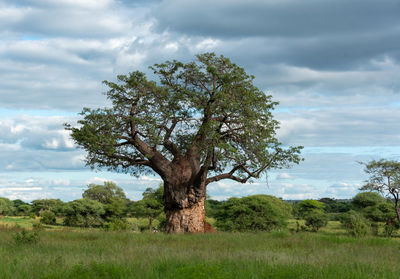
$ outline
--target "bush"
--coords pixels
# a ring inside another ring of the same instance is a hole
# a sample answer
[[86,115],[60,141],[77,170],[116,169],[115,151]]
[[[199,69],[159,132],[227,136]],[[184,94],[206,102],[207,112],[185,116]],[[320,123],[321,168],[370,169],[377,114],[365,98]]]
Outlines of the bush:
[[24,229],[20,232],[17,232],[14,236],[14,241],[18,244],[34,244],[38,242],[39,240],[39,235],[37,231],[33,232],[30,232]]
[[119,218],[115,218],[110,222],[106,222],[103,226],[104,229],[108,231],[120,231],[127,230],[129,227],[129,225],[126,220]]
[[65,225],[70,226],[91,227],[103,225],[104,221],[102,217],[101,217],[105,212],[103,205],[99,202],[94,200],[86,199],[88,198],[82,198],[84,199],[75,200],[66,204],[64,208],[65,217],[64,222]]
[[305,217],[306,225],[306,226],[310,227],[313,232],[317,232],[321,227],[325,227],[328,223],[328,219],[325,213],[312,213]]
[[364,208],[370,206],[376,206],[382,203],[384,203],[387,201],[382,196],[375,192],[360,192],[362,193],[358,193],[355,197],[353,197],[352,203],[358,208]]
[[286,227],[286,222],[291,214],[291,206],[276,197],[265,195],[255,195],[241,198],[231,198],[222,205],[216,216],[216,225],[219,230],[226,231],[269,231]]
[[314,213],[322,213],[325,206],[324,203],[315,200],[307,199],[309,200],[304,200],[294,205],[294,212],[295,217],[305,218],[307,216]]
[[44,230],[44,227],[42,223],[36,223],[36,222],[32,224],[32,227],[34,231],[37,231]]
[[44,224],[51,225],[57,224],[56,223],[56,218],[55,214],[51,211],[44,211],[41,215],[41,217],[40,222]]
[[354,211],[350,211],[347,213],[343,214],[341,221],[342,223],[350,234],[355,237],[362,237],[366,235],[370,230],[370,226],[366,219],[360,214]]

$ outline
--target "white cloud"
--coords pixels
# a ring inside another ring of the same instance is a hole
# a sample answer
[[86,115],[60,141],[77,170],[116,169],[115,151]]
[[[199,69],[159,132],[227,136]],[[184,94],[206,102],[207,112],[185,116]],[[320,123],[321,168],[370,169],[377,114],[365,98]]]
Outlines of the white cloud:
[[87,180],[86,179],[86,183],[87,185],[92,184],[98,184],[102,185],[105,182],[109,181],[108,179],[100,177],[93,177],[91,178]]
[[290,179],[294,178],[289,174],[287,173],[280,173],[277,177],[278,181],[279,179],[281,180],[286,179]]
[[[264,187],[265,183],[243,185],[225,181],[210,185],[209,190],[215,198],[261,193],[271,193],[282,197],[301,198],[324,194],[340,196],[353,195],[357,181],[362,181],[363,173],[357,162],[379,157],[399,158],[399,103],[400,83],[398,77],[400,69],[398,47],[400,43],[398,34],[399,26],[394,1],[378,2],[366,0],[361,11],[358,4],[339,0],[333,10],[317,1],[300,2],[292,1],[212,1],[213,10],[208,9],[203,1],[174,1],[60,0],[32,0],[10,1],[0,0],[0,108],[48,110],[50,116],[55,109],[77,113],[83,107],[102,107],[109,104],[101,93],[108,89],[101,85],[101,80],[115,80],[115,76],[135,70],[149,71],[146,66],[172,59],[190,61],[196,53],[207,51],[223,54],[255,76],[255,83],[262,90],[271,93],[280,104],[275,114],[281,125],[279,136],[285,144],[325,148],[334,147],[331,152],[321,150],[305,153],[306,161],[299,166],[277,175],[277,181],[271,181],[272,188]],[[8,174],[26,171],[37,172],[78,170],[86,173],[83,162],[85,152],[74,149],[74,144],[61,124],[65,122],[74,123],[77,118],[70,117],[19,115],[0,117],[0,170]],[[110,174],[95,178],[91,176],[78,182],[64,178],[47,178],[30,175],[24,180],[10,179],[4,185],[21,189],[28,186],[40,185],[44,190],[30,193],[31,198],[59,193],[68,198],[79,197],[81,189],[91,177],[95,183],[103,183]],[[161,179],[145,176],[139,179],[120,179],[115,181],[127,187],[127,191],[137,198],[146,187],[157,187]],[[29,197],[27,193],[15,190],[10,196]],[[391,147],[383,155],[379,147],[384,145]],[[337,147],[355,148],[353,151],[338,151]],[[360,145],[371,148],[367,151],[358,149]],[[70,192],[61,190],[64,186],[75,190]],[[329,188],[325,183],[342,186]],[[291,184],[280,184],[289,178]],[[57,191],[52,189],[50,185],[58,185]]]

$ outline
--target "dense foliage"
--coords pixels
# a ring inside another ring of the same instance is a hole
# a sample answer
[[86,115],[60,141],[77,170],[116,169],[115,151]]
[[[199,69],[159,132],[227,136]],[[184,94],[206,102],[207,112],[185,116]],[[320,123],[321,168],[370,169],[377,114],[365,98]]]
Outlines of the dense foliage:
[[292,207],[276,197],[265,195],[255,195],[241,198],[230,198],[229,200],[222,204],[220,210],[216,216],[217,220],[216,225],[218,229],[225,231],[268,231],[285,228],[287,219],[290,217]]
[[133,203],[130,209],[132,216],[139,217],[144,217],[148,219],[149,223],[149,230],[152,231],[153,227],[153,220],[163,214],[164,209],[163,202],[163,194],[164,190],[163,185],[159,185],[161,186],[155,190],[151,188],[147,188],[143,194],[143,199],[139,201]]
[[398,223],[400,223],[400,162],[382,159],[378,161],[374,160],[367,163],[363,163],[365,166],[365,172],[369,174],[369,178],[366,183],[361,189],[362,190],[375,191],[385,195],[392,200],[394,204],[393,208],[397,218]]
[[67,124],[66,129],[71,131],[71,136],[77,145],[87,151],[86,162],[91,167],[139,175],[147,173],[157,174],[162,178],[165,188],[163,201],[167,220],[166,232],[204,232],[204,211],[183,209],[203,208],[206,195],[206,187],[211,183],[225,179],[230,179],[244,184],[252,178],[259,178],[270,169],[285,168],[301,161],[300,152],[302,147],[283,146],[275,136],[280,124],[273,117],[272,111],[278,103],[253,84],[254,77],[247,74],[244,69],[231,62],[228,58],[210,53],[196,55],[195,61],[187,63],[176,61],[167,61],[150,67],[154,73],[154,80],[148,80],[144,73],[137,71],[132,72],[127,75],[119,75],[116,82],[104,81],[109,89],[106,93],[112,107],[95,109],[85,108],[81,111],[82,118],[75,127]]
[[66,204],[64,208],[65,219],[64,220],[64,224],[68,226],[75,226],[88,227],[101,226],[104,222],[102,216],[105,212],[103,204],[95,200],[85,198],[72,201]]

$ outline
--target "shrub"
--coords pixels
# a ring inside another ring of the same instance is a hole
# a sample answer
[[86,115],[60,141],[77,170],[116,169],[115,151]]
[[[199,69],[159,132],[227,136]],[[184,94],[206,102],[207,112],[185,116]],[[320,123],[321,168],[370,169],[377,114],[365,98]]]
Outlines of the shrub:
[[296,216],[297,217],[305,218],[307,216],[314,213],[322,213],[325,206],[324,203],[315,200],[307,199],[309,200],[304,200],[294,205]]
[[354,211],[350,211],[347,213],[343,214],[341,221],[349,233],[355,237],[362,237],[366,235],[370,230],[370,226],[366,219],[360,214]]
[[66,204],[64,208],[65,217],[64,224],[68,226],[77,226],[86,227],[101,226],[104,222],[101,216],[105,213],[103,205],[99,202],[91,199],[83,198],[84,199],[75,200]]
[[36,223],[36,222],[32,224],[32,226],[33,230],[37,231],[44,230],[44,227],[42,223]]
[[370,206],[375,206],[380,204],[386,202],[385,198],[382,197],[382,196],[375,192],[360,192],[362,193],[358,193],[355,197],[354,196],[352,202],[356,207],[360,208],[364,208]]
[[265,195],[256,195],[240,198],[232,198],[225,202],[216,216],[216,225],[219,230],[228,231],[268,231],[276,229],[280,229],[286,227],[286,222],[291,213],[291,207],[276,197]]
[[103,228],[108,231],[120,231],[127,230],[129,227],[129,225],[126,220],[119,218],[115,218],[111,220],[113,221],[107,222],[103,225]]
[[56,223],[56,218],[55,214],[51,211],[44,211],[41,215],[41,217],[40,222],[44,224],[51,225],[57,224]]
[[306,226],[310,227],[313,232],[317,232],[321,227],[325,227],[328,223],[328,219],[326,214],[322,213],[311,213],[305,217],[306,225]]
[[37,231],[31,232],[28,231],[24,229],[20,232],[17,232],[14,236],[14,241],[18,244],[34,244],[38,242],[39,240],[39,235]]

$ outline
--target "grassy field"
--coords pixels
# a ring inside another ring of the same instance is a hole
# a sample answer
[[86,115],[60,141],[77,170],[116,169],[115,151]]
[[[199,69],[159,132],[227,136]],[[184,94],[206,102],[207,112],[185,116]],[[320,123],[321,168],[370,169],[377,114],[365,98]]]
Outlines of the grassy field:
[[17,221],[20,227],[28,227],[29,220],[8,218],[0,221],[0,278],[176,278],[363,278],[399,278],[400,270],[398,263],[400,256],[400,243],[397,238],[369,237],[358,239],[345,235],[338,224],[332,223],[324,231],[317,233],[304,232],[300,233],[281,232],[273,233],[224,233],[200,235],[173,235],[125,232],[109,232],[91,229],[81,230],[57,227],[40,232],[40,241],[35,244],[19,244],[14,241],[13,237],[19,229],[12,226],[13,221]]

